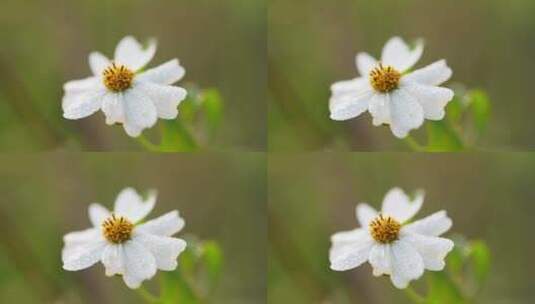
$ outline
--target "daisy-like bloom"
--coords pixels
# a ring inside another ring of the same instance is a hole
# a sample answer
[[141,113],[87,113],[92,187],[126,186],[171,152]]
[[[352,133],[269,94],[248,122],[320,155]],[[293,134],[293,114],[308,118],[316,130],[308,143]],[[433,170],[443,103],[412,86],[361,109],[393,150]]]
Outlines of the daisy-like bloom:
[[172,237],[184,227],[184,221],[179,215],[178,211],[172,211],[150,221],[140,223],[153,208],[156,201],[156,192],[151,192],[147,200],[143,199],[136,191],[130,188],[126,188],[118,195],[113,213],[108,210],[100,204],[94,203],[89,206],[89,217],[93,227],[82,231],[73,232],[64,236],[65,245],[62,252],[63,268],[69,271],[75,271],[85,269],[100,261],[104,265],[106,276],[122,275],[124,281],[129,288],[138,288],[144,280],[152,278],[156,274],[157,270],[172,271],[176,269],[178,255],[185,250],[187,244],[184,240]]
[[185,75],[185,71],[176,58],[157,67],[145,71],[141,71],[156,53],[156,42],[152,39],[146,49],[134,38],[129,36],[120,41],[115,51],[115,57],[112,61],[99,52],[94,52],[89,55],[89,64],[94,76],[84,79],[67,82],[64,86],[65,93],[62,102],[63,116],[68,119],[79,119],[84,118],[100,110],[104,112],[107,125],[118,123],[123,124],[126,133],[133,138],[139,136],[144,129],[155,125],[158,118],[165,119],[175,119],[178,114],[177,106],[187,95],[186,90],[172,85],[181,79]]
[[421,191],[412,202],[401,189],[395,188],[388,192],[384,200],[381,212],[364,203],[359,204],[356,209],[356,215],[361,227],[350,231],[338,232],[331,237],[332,244],[329,255],[332,270],[343,271],[358,267],[367,261],[372,265],[374,276],[388,275],[396,288],[406,288],[410,281],[417,279],[423,275],[425,269],[433,271],[441,271],[445,266],[444,258],[453,249],[454,243],[450,240],[439,236],[450,229],[452,222],[444,210],[437,212],[423,219],[409,223],[410,219],[415,215],[422,206],[424,197]]
[[356,64],[360,77],[351,80],[338,82],[332,85],[331,89],[332,93],[329,104],[331,120],[347,120],[358,116],[367,111],[371,113],[374,125],[377,126],[385,124],[390,125],[391,130],[396,137],[405,138],[411,130],[419,128],[425,120],[442,120],[446,114],[444,109],[448,102],[452,100],[454,95],[453,91],[439,86],[451,77],[452,71],[447,65],[445,60],[441,60],[421,69],[410,72],[410,70],[420,58],[423,52],[423,44],[420,40],[414,49],[410,49],[408,45],[399,37],[394,37],[387,42],[383,50],[380,62],[367,53],[359,53],[356,57]]

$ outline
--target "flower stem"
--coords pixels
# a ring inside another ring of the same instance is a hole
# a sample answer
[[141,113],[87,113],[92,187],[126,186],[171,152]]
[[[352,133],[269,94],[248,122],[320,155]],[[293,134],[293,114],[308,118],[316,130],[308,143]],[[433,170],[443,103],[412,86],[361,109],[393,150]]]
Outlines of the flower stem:
[[142,286],[136,289],[136,290],[141,297],[148,303],[157,303],[159,302],[159,298],[154,295]]
[[415,303],[420,304],[424,304],[425,302],[425,298],[414,290],[412,287],[408,286],[408,287],[404,289],[409,299],[410,299]]
[[418,152],[422,152],[425,151],[425,147],[420,144],[410,135],[408,135],[404,140],[407,145],[414,151]]

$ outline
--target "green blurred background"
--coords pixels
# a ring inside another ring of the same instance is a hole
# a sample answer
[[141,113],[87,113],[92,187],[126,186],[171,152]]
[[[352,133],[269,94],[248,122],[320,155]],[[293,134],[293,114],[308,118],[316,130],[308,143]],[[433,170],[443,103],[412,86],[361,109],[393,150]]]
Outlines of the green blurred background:
[[[444,208],[453,220],[453,227],[446,235],[462,234],[471,239],[481,239],[487,242],[493,258],[489,278],[474,302],[489,304],[535,303],[532,281],[535,265],[532,261],[534,252],[533,231],[535,164],[535,155],[516,153],[459,154],[353,153],[317,154],[271,156],[269,163],[269,259],[268,263],[269,303],[324,303],[349,304],[410,303],[403,292],[395,289],[387,277],[374,278],[368,264],[347,272],[337,272],[329,270],[328,253],[332,233],[358,228],[354,210],[358,202],[366,202],[379,209],[384,196],[389,189],[398,185],[410,193],[418,189],[426,190],[426,198],[422,209],[415,218],[421,218]],[[412,285],[420,290],[429,275],[427,271],[423,278]]]
[[266,37],[265,0],[81,0],[72,1],[66,0],[2,0],[0,14],[0,150],[14,151],[55,150],[60,149],[102,151],[139,149],[140,145],[127,136],[120,126],[107,127],[102,112],[78,121],[63,120],[61,108],[62,86],[66,81],[91,76],[86,56],[95,49],[111,57],[119,39],[132,34],[142,41],[154,36],[159,42],[158,51],[149,68],[177,57],[186,69],[186,76],[178,85],[192,83],[204,88],[218,88],[224,100],[225,113],[216,141],[209,149],[266,150]]
[[[332,150],[348,151],[406,150],[405,146],[386,128],[373,127],[369,114],[344,122],[330,121],[328,114],[329,87],[333,82],[357,77],[354,59],[357,52],[366,51],[378,57],[385,42],[392,36],[399,35],[409,41],[420,37],[426,40],[426,50],[417,67],[422,67],[444,57],[455,72],[449,84],[461,83],[470,88],[482,88],[489,93],[492,104],[492,116],[488,131],[479,144],[481,148],[496,150],[527,150],[535,147],[535,120],[530,118],[535,109],[534,95],[532,91],[535,47],[534,31],[535,27],[535,2],[530,0],[377,0],[373,1],[363,0],[270,0],[268,21],[269,61],[269,148],[273,151]],[[413,133],[418,137],[423,136],[423,129]]]
[[[157,189],[159,194],[156,206],[147,219],[154,218],[172,210],[179,210],[187,225],[177,236],[183,237],[194,235],[203,240],[215,240],[224,252],[224,263],[220,281],[211,303],[265,303],[266,257],[266,172],[264,155],[254,153],[228,154],[182,154],[178,156],[129,153],[86,153],[82,154],[62,153],[37,155],[0,155],[0,191],[3,196],[0,207],[0,303],[143,303],[135,291],[128,289],[121,279],[106,277],[100,263],[84,271],[68,272],[61,269],[62,236],[68,232],[90,228],[87,210],[89,203],[99,202],[111,209],[118,193],[126,186],[132,186],[142,193],[150,189]],[[150,289],[155,287],[163,273],[159,272],[146,286]]]

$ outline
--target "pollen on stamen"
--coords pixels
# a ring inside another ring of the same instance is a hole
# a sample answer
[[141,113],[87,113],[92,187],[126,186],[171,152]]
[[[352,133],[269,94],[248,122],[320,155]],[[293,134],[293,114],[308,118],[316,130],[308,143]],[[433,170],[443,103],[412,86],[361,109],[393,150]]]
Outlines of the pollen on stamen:
[[110,242],[115,244],[119,244],[124,242],[130,239],[134,226],[129,220],[124,217],[112,214],[112,216],[102,223],[102,232],[105,238]]
[[377,67],[372,70],[369,75],[370,85],[377,91],[383,93],[387,93],[397,88],[399,84],[401,77],[401,73],[399,72],[391,66],[384,66],[380,63]]
[[120,92],[126,90],[131,87],[134,76],[134,73],[129,69],[123,65],[118,65],[112,62],[112,65],[107,68],[103,73],[103,81],[106,87],[110,90],[114,92]]
[[387,244],[392,242],[398,239],[400,230],[401,229],[401,225],[398,221],[391,217],[387,216],[380,215],[372,221],[369,226],[369,230],[372,237],[378,242],[383,244]]

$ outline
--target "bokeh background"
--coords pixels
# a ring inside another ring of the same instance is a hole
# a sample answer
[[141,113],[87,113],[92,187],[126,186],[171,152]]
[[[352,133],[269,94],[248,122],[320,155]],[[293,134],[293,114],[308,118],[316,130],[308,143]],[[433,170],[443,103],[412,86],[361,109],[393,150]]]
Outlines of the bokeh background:
[[133,35],[142,41],[155,36],[160,46],[149,68],[177,57],[186,69],[186,76],[178,85],[194,84],[204,88],[218,88],[224,100],[224,116],[215,141],[208,149],[227,149],[254,151],[265,150],[266,144],[266,25],[265,0],[195,0],[31,0],[27,1],[3,0],[0,15],[0,150],[73,150],[110,151],[139,150],[142,146],[127,136],[120,126],[109,127],[104,124],[104,115],[100,112],[86,119],[71,121],[62,118],[61,104],[62,86],[67,81],[90,76],[87,55],[96,49],[111,57],[119,40],[127,35]]
[[[157,189],[159,194],[156,206],[147,219],[154,218],[174,209],[179,210],[187,225],[177,236],[184,237],[195,235],[202,240],[212,240],[218,243],[224,254],[223,269],[211,303],[265,303],[266,257],[266,179],[265,156],[255,153],[243,153],[239,155],[183,154],[176,156],[129,153],[87,153],[81,154],[63,153],[36,155],[0,155],[0,188],[3,198],[0,203],[0,303],[144,303],[135,291],[128,289],[121,279],[106,277],[100,263],[84,271],[70,272],[61,269],[62,236],[68,232],[90,228],[87,210],[89,203],[99,202],[111,209],[118,193],[126,186],[132,186],[142,193],[150,189]],[[155,287],[162,273],[158,272],[154,278],[144,284],[150,289]]]
[[[426,200],[416,219],[444,209],[453,220],[453,227],[446,235],[462,234],[471,239],[483,239],[490,248],[492,262],[489,278],[474,302],[489,304],[534,303],[532,274],[535,270],[532,260],[535,248],[533,242],[532,216],[535,211],[534,204],[535,156],[528,154],[489,153],[485,154],[462,154],[348,153],[322,154],[271,156],[269,164],[269,260],[268,265],[269,303],[323,303],[350,304],[409,303],[404,292],[395,289],[387,277],[374,278],[368,263],[348,272],[337,272],[329,270],[328,253],[331,235],[337,231],[350,230],[358,227],[354,210],[358,202],[366,202],[379,209],[384,196],[389,189],[398,186],[410,193],[418,189],[426,190]],[[413,285],[417,290],[423,287],[427,274]]]
[[[378,0],[374,1],[362,0],[269,0],[269,63],[269,148],[274,151],[332,150],[347,151],[407,150],[404,144],[395,138],[387,128],[373,127],[368,113],[347,122],[331,122],[328,111],[329,86],[336,81],[354,78],[357,74],[354,59],[357,52],[366,51],[378,57],[385,42],[397,34],[409,41],[422,37],[426,42],[426,48],[417,68],[445,57],[455,72],[449,84],[460,83],[470,88],[482,88],[489,94],[492,104],[492,114],[489,129],[479,143],[480,148],[495,150],[527,150],[535,147],[535,123],[530,114],[535,110],[534,95],[532,91],[532,75],[535,68],[535,39],[533,35],[535,28],[535,2],[530,0],[503,1],[499,0]],[[414,136],[423,136],[423,130],[418,130]]]

